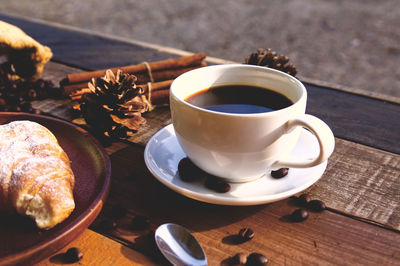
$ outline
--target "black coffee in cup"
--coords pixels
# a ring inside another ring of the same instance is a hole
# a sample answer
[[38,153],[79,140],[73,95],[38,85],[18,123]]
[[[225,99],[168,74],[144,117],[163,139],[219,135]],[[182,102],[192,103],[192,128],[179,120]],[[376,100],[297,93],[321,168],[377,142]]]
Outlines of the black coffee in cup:
[[[264,67],[241,64],[223,64],[204,67],[189,71],[177,77],[171,85],[170,92],[170,102],[171,116],[176,137],[184,153],[200,168],[211,175],[222,177],[224,181],[237,183],[248,182],[259,178],[265,174],[266,169],[271,169],[287,167],[306,168],[318,165],[326,161],[333,151],[335,140],[331,130],[323,121],[311,115],[305,114],[307,99],[307,91],[303,84],[298,80],[291,76],[279,71]],[[318,138],[319,149],[319,155],[310,160],[289,156],[299,139],[303,126]],[[220,112],[210,111],[204,108],[221,108]],[[241,105],[245,105],[245,110],[240,110]],[[226,108],[233,104],[233,108]]]
[[196,106],[210,110],[227,113],[248,114],[269,112],[286,108],[294,103],[284,95],[281,94],[272,90],[260,87],[248,85],[223,85],[207,88],[185,98],[185,101]]

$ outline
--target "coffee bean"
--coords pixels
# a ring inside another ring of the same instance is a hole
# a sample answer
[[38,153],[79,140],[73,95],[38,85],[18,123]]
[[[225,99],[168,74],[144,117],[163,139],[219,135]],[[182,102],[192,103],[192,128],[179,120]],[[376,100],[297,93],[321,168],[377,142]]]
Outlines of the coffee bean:
[[107,219],[105,219],[100,222],[99,227],[102,231],[110,231],[116,228],[117,227],[117,223],[113,220]]
[[287,175],[289,170],[289,168],[279,168],[281,169],[271,171],[271,176],[274,178],[278,179],[283,177]]
[[321,212],[326,209],[326,207],[324,203],[322,201],[318,200],[311,200],[309,203],[308,201],[307,208],[310,210],[314,212]]
[[216,191],[221,193],[225,193],[230,191],[231,187],[228,183],[221,181],[220,181],[218,185],[218,187]]
[[124,207],[120,205],[116,205],[112,207],[111,213],[114,218],[119,219],[123,217],[127,214],[127,209]]
[[205,186],[210,189],[215,191],[219,193],[226,193],[226,192],[230,191],[231,186],[226,182],[214,176],[208,176],[205,182]]
[[33,114],[40,114],[43,112],[41,110],[33,108],[32,111]]
[[255,235],[253,230],[250,228],[243,228],[239,231],[238,235],[240,239],[240,240],[245,241],[252,240],[250,239],[254,238],[254,234]]
[[238,253],[236,254],[231,258],[230,263],[232,265],[245,265],[247,262],[247,258],[246,254],[242,253]]
[[78,248],[74,247],[73,248],[69,248],[65,254],[64,253],[64,258],[67,263],[73,263],[78,261],[82,259],[83,258],[83,254],[82,253]]
[[134,230],[143,230],[147,228],[150,225],[148,217],[142,215],[138,215],[133,218],[131,222],[131,228]]
[[260,266],[267,265],[268,263],[268,259],[264,255],[257,253],[252,253],[247,257],[247,261],[246,265],[256,266]]
[[308,214],[307,210],[303,209],[296,209],[290,216],[290,220],[294,222],[301,222],[307,219],[308,218]]
[[301,195],[297,198],[298,205],[299,204],[301,206],[306,206],[311,200],[310,196],[307,194],[303,194]]
[[31,88],[31,89],[28,90],[28,97],[33,100],[35,100],[37,98],[37,94],[36,90]]
[[178,165],[178,169],[179,175],[182,181],[189,182],[191,182],[202,179],[206,174],[204,171],[199,168],[187,157],[184,157],[186,158],[181,159]]

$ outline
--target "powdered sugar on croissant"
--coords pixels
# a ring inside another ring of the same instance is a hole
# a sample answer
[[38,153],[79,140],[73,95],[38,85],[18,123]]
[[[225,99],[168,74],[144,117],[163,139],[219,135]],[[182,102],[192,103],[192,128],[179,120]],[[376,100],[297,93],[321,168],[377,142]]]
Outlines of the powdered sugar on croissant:
[[29,121],[16,121],[0,126],[0,210],[16,210],[19,214],[28,216],[34,219],[38,227],[44,229],[48,229],[65,220],[71,213],[75,206],[73,195],[73,190],[75,181],[68,157],[59,145],[55,136],[46,128],[37,123]]

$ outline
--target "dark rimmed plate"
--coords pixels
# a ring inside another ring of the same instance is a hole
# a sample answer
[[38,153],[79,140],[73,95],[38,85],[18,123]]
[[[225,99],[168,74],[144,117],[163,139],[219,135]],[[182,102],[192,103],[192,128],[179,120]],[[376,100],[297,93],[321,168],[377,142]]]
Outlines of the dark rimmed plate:
[[75,177],[74,197],[76,206],[70,217],[50,230],[39,230],[31,219],[15,215],[7,215],[1,212],[0,219],[0,265],[5,264],[27,263],[32,264],[52,254],[70,242],[81,233],[92,223],[99,213],[102,207],[110,185],[111,167],[109,157],[98,141],[83,129],[71,123],[59,119],[38,115],[22,113],[0,113],[0,124],[4,124],[18,120],[28,120],[36,122],[48,128],[57,138],[60,144],[69,157]]

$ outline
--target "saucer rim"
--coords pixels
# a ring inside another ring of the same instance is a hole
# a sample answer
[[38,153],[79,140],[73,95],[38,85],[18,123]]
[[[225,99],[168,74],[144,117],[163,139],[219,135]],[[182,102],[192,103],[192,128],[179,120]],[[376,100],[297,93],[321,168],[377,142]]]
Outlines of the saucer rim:
[[[210,189],[209,194],[200,193],[194,189],[200,185],[193,183],[188,183],[188,187],[183,187],[168,181],[167,179],[160,176],[156,170],[152,168],[153,163],[150,158],[150,149],[151,145],[158,145],[154,143],[158,136],[167,131],[170,135],[168,136],[176,139],[175,131],[172,124],[170,124],[162,128],[152,136],[146,145],[144,153],[144,158],[146,166],[150,172],[157,180],[170,189],[182,195],[195,200],[212,204],[234,206],[246,206],[266,204],[284,199],[305,190],[318,181],[323,175],[327,166],[328,160],[316,166],[303,169],[316,168],[321,168],[314,178],[303,184],[292,189],[286,191],[273,194],[259,195],[252,197],[229,197],[228,194],[215,192]],[[265,176],[258,179],[250,182],[258,182]],[[301,130],[307,131],[305,128]],[[157,166],[153,168],[159,169]],[[189,188],[193,186],[193,190]],[[231,183],[233,185],[237,185],[232,183]]]

